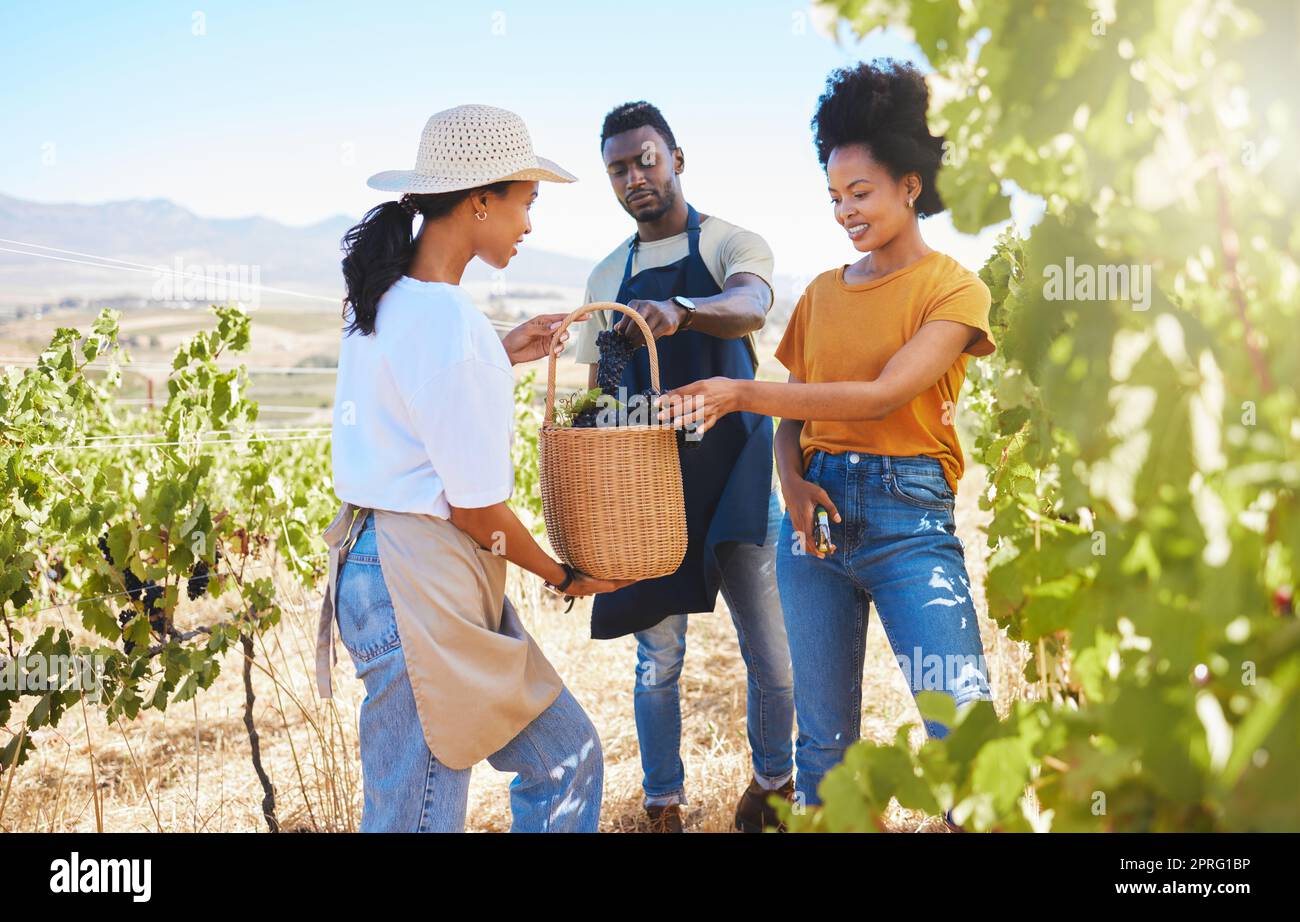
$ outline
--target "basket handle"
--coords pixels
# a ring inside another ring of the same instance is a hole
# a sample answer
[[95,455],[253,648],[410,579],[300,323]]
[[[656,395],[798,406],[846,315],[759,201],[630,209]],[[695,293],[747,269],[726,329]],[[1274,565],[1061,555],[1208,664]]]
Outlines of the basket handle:
[[620,312],[632,318],[642,333],[649,352],[649,369],[652,389],[658,393],[660,384],[657,350],[654,338],[649,327],[640,314],[621,304],[614,302],[591,302],[576,309],[567,316],[553,335],[549,359],[546,398],[543,426],[550,427],[553,423],[557,357],[555,349],[560,345],[560,338],[571,323],[597,310],[612,310]]

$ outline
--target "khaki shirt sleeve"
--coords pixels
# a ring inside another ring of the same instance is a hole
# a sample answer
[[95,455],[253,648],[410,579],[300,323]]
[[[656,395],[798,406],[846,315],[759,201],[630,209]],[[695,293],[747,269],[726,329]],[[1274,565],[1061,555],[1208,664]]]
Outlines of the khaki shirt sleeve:
[[738,273],[752,273],[766,282],[770,291],[766,309],[770,310],[774,300],[772,285],[774,262],[773,253],[764,239],[756,233],[743,229],[739,229],[725,240],[720,254],[724,280]]

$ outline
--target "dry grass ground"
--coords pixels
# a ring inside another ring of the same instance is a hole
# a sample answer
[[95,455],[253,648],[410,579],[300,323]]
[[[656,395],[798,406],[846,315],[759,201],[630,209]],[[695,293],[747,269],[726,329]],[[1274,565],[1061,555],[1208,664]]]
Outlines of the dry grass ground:
[[[12,831],[260,831],[266,828],[244,720],[243,655],[232,651],[213,687],[166,712],[146,711],[135,721],[108,724],[95,706],[68,712],[57,729],[36,733],[39,750],[15,772],[0,819],[0,829]],[[356,726],[363,691],[341,646],[332,703],[316,698],[313,675],[315,629],[319,598],[284,580],[284,621],[258,641],[253,677],[262,759],[276,790],[276,813],[284,830],[342,831],[355,829],[360,819],[361,791]],[[510,591],[535,636],[595,723],[604,745],[606,768],[602,829],[629,832],[641,827],[640,765],[632,708],[634,642],[589,640],[587,608],[580,603],[567,615],[538,590],[538,582],[512,568]],[[745,729],[744,669],[730,620],[721,608],[715,615],[693,616],[681,686],[683,706],[683,751],[690,804],[685,815],[688,831],[730,831],[734,804],[750,777]],[[919,716],[873,612],[864,674],[863,737],[886,743],[903,724],[918,722]],[[484,763],[474,769],[468,814],[471,831],[503,831],[509,827],[508,778]],[[1025,650],[980,617],[999,713],[1028,692],[1019,678]],[[959,492],[958,521],[978,610],[983,613],[984,542],[976,495],[983,482],[979,468],[970,471]],[[899,831],[941,829],[940,821],[896,808],[888,822]],[[196,611],[192,617],[196,624],[214,612]]]

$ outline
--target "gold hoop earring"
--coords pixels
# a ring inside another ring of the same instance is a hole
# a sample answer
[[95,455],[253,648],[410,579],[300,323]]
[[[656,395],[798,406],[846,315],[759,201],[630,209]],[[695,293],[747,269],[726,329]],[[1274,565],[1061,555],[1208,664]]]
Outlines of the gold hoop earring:
[[912,199],[908,199],[907,204],[909,208],[909,209],[914,207]]
[[486,220],[487,216],[486,212],[482,213],[475,212],[475,217],[477,220],[482,221]]

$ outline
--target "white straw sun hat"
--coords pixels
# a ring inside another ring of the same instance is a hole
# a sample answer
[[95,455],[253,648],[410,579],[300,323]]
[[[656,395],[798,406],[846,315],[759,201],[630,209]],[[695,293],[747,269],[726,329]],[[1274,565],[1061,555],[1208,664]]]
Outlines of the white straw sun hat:
[[441,193],[471,188],[506,180],[572,182],[578,178],[554,162],[536,155],[524,121],[513,112],[492,106],[470,104],[442,111],[430,117],[423,130],[414,169],[383,171],[369,178],[367,185],[378,190],[406,193]]

